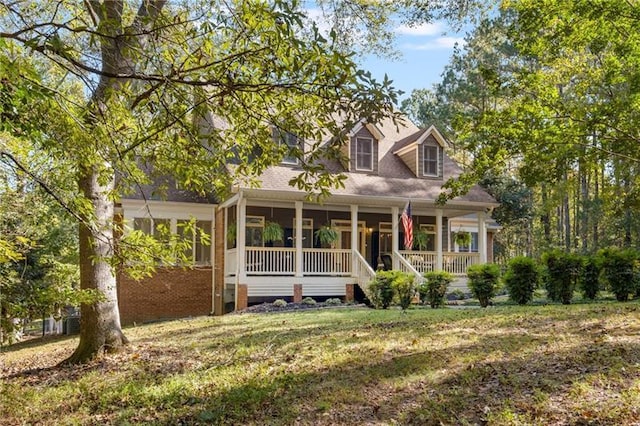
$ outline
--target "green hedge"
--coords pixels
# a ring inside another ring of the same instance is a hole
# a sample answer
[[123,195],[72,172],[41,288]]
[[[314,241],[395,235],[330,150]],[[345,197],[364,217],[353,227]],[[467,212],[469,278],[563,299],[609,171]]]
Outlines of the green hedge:
[[479,302],[482,307],[487,307],[499,288],[500,270],[499,266],[495,264],[484,264],[482,265],[473,265],[469,267],[467,271],[468,285],[470,289]]
[[512,259],[508,264],[507,270],[504,277],[504,283],[507,289],[510,299],[521,305],[527,304],[532,300],[534,291],[538,286],[540,279],[540,271],[538,265],[532,258],[521,256]]

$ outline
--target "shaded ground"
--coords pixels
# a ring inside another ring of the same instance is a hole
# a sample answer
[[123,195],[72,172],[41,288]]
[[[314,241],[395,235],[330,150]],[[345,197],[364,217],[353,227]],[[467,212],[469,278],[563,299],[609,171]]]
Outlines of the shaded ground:
[[489,309],[414,309],[407,312],[360,309],[320,309],[267,315],[234,315],[155,324],[125,330],[133,343],[123,352],[82,367],[56,367],[56,363],[72,353],[76,339],[50,340],[15,346],[0,355],[0,417],[3,424],[359,424],[535,424],[590,425],[638,424],[640,420],[640,308],[637,302],[571,306],[521,307],[496,307]]

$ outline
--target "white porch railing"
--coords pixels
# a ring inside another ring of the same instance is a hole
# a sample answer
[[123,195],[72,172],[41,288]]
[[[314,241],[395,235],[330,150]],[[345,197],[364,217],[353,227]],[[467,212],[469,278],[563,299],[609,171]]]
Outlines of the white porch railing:
[[416,251],[412,251],[402,250],[404,251],[399,251],[400,257],[405,259],[416,271],[422,275],[426,272],[432,271],[436,269],[437,256],[436,252]]
[[[465,275],[469,266],[480,263],[480,258],[479,253],[463,253],[443,252],[443,261],[442,270],[457,275]],[[427,272],[436,270],[437,256],[437,252],[413,251],[405,251],[399,251],[400,256],[406,260],[415,270],[421,274]]]
[[472,265],[480,263],[480,257],[479,253],[452,253],[448,252],[443,254],[443,269],[455,275],[466,275],[468,267]]
[[295,248],[266,247],[246,247],[246,271],[248,275],[295,275],[296,253]]
[[369,284],[375,277],[375,272],[361,254],[356,250],[352,250],[356,261],[355,264],[356,270],[354,271],[357,278],[357,283],[367,296],[369,296]]
[[[356,252],[358,269],[352,275],[352,258],[354,252],[349,249],[327,249],[303,248],[302,274],[306,276],[356,276],[361,287],[366,286],[375,274],[373,270],[360,254]],[[272,275],[293,276],[296,272],[296,248],[268,247],[247,247],[245,259],[246,263],[246,274],[251,275]],[[399,269],[405,272],[413,273],[420,281],[425,272],[436,270],[436,252],[398,251],[393,254],[398,260]],[[443,257],[443,270],[459,276],[465,275],[469,266],[480,263],[480,257],[478,253],[458,253],[444,252]],[[235,276],[237,267],[237,249],[226,250],[225,267],[225,276]]]
[[418,285],[423,284],[424,280],[423,274],[419,271],[410,263],[398,252],[394,250],[393,254],[394,258],[397,258],[400,271],[406,273],[413,275],[415,278],[415,283]]
[[351,250],[345,249],[327,249],[303,248],[303,274],[308,275],[351,276]]
[[225,255],[225,261],[224,263],[225,267],[225,276],[235,276],[237,271],[236,272],[237,266],[237,248],[226,250]]

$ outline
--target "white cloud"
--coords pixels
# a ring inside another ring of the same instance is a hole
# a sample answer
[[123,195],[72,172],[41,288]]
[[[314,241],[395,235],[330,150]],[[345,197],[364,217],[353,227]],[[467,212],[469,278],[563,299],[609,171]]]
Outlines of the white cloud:
[[402,49],[411,50],[432,50],[453,49],[456,43],[460,46],[464,46],[465,42],[464,37],[450,37],[442,36],[444,37],[439,37],[424,43],[414,44],[416,43],[408,43],[401,46]]
[[434,23],[425,23],[417,26],[413,26],[401,25],[396,28],[395,32],[401,35],[416,36],[431,36],[443,33],[444,28],[443,24],[439,22]]

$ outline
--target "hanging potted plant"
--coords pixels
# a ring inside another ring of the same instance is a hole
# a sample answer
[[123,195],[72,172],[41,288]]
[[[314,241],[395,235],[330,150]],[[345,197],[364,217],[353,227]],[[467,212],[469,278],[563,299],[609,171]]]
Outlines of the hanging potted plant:
[[280,224],[276,222],[269,221],[265,223],[263,233],[263,237],[265,242],[274,242],[278,241],[279,242],[283,241],[284,233],[283,229]]
[[315,231],[315,236],[321,246],[332,246],[333,248],[333,244],[338,238],[338,233],[335,229],[328,225],[324,225]]
[[429,235],[426,231],[422,230],[419,230],[414,236],[414,247],[417,247],[419,251],[425,251],[427,247],[429,239]]
[[471,245],[472,239],[471,233],[466,231],[459,231],[455,233],[454,239],[457,245],[460,246],[466,247]]

